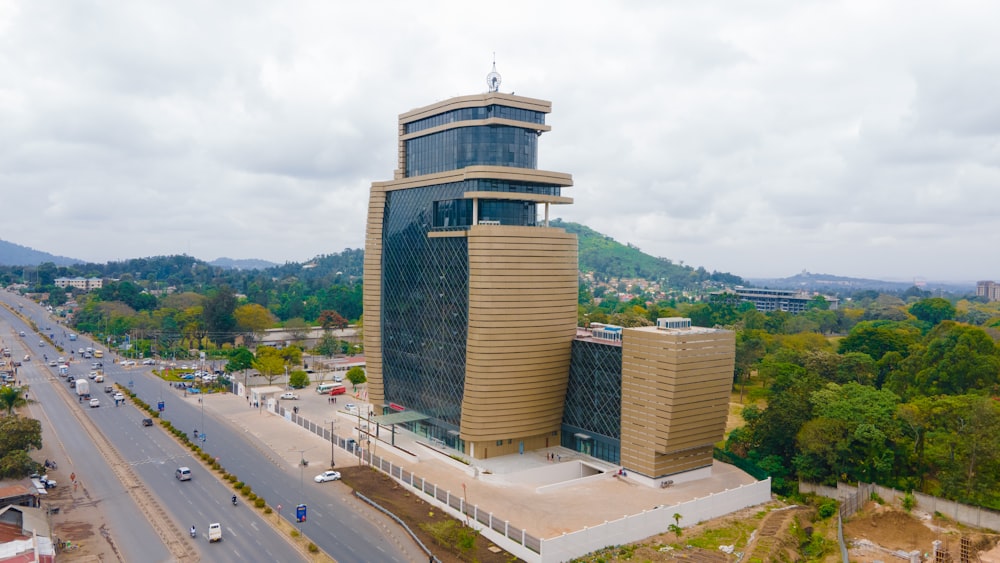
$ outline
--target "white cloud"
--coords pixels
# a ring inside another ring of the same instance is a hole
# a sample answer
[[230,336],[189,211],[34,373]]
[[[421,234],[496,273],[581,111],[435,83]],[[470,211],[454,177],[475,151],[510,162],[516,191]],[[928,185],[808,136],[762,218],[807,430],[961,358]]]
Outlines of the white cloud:
[[1000,206],[994,195],[1000,168],[1000,45],[992,39],[999,8],[988,2],[768,2],[745,5],[666,2],[509,2],[502,9],[459,2],[348,4],[301,0],[288,3],[163,1],[124,3],[0,0],[0,204],[5,209],[0,238],[47,251],[96,261],[173,253],[302,261],[319,254],[362,246],[369,184],[393,178],[397,114],[444,98],[483,91],[494,51],[505,90],[553,101],[552,130],[540,140],[539,166],[574,174],[574,205],[554,210],[553,215],[585,224],[657,256],[748,276],[789,274],[803,270],[872,277],[972,279],[999,277],[983,252],[1000,244],[995,222]]

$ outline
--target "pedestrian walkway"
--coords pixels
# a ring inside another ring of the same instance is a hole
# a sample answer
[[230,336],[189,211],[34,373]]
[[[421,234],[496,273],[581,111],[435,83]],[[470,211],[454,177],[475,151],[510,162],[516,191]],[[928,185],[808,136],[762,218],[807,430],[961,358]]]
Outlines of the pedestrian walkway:
[[[562,447],[556,447],[484,460],[473,460],[473,465],[466,465],[451,458],[414,434],[396,427],[395,447],[382,440],[373,443],[373,453],[456,495],[463,495],[466,503],[487,511],[536,537],[548,538],[594,526],[659,506],[675,504],[754,482],[753,478],[732,466],[715,461],[710,478],[678,484],[666,489],[653,489],[615,475],[618,468]],[[292,422],[261,407],[253,409],[244,398],[230,394],[205,396],[205,409],[215,413],[249,434],[263,455],[278,465],[297,469],[301,451],[305,450],[307,459],[317,472],[327,467],[332,458],[337,468],[356,465],[359,459],[341,447],[331,452],[331,443]],[[325,416],[309,412],[303,415],[318,427],[329,429],[332,421],[340,438],[358,437],[358,418],[332,409]],[[603,475],[573,480],[581,461],[606,471]],[[382,427],[383,439],[388,428]]]

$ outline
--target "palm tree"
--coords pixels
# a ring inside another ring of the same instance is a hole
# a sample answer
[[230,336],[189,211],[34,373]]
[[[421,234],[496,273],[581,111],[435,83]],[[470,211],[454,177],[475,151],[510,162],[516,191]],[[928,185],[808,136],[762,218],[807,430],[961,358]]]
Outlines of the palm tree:
[[12,387],[6,387],[0,388],[0,408],[6,409],[6,415],[10,416],[14,414],[14,409],[28,403],[23,394],[27,390],[26,386],[18,388]]

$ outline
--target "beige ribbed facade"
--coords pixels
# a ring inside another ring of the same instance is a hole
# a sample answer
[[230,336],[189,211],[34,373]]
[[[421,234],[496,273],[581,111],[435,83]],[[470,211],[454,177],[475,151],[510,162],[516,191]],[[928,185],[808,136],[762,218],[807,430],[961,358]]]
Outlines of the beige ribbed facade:
[[735,347],[734,332],[701,328],[669,329],[643,327],[624,329],[622,341],[621,465],[653,479],[712,465],[712,446],[723,438],[733,375]]
[[366,232],[364,267],[363,310],[363,340],[365,351],[367,386],[369,395],[369,400],[372,405],[380,405],[384,403],[384,390],[382,376],[381,313],[382,245],[382,230],[386,197],[386,190],[373,184],[370,195]]
[[469,315],[465,391],[462,407],[461,434],[477,457],[516,452],[522,445],[528,450],[557,444],[569,371],[570,349],[576,326],[578,281],[577,238],[561,229],[477,225],[469,231],[468,241],[470,262]]

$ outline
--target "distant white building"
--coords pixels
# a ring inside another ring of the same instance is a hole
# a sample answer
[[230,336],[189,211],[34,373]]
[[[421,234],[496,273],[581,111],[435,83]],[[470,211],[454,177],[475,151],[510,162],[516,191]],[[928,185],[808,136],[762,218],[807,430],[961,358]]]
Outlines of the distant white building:
[[62,277],[54,279],[54,282],[57,287],[64,288],[70,287],[86,291],[102,288],[103,286],[103,279],[94,277],[88,278],[78,277],[70,278]]
[[[717,295],[728,294],[735,294],[741,301],[753,303],[757,311],[768,312],[779,310],[791,313],[800,313],[806,311],[813,299],[821,294],[795,290],[748,288],[738,287],[733,290],[713,293]],[[831,311],[839,308],[839,299],[832,296],[822,295],[828,304]]]

